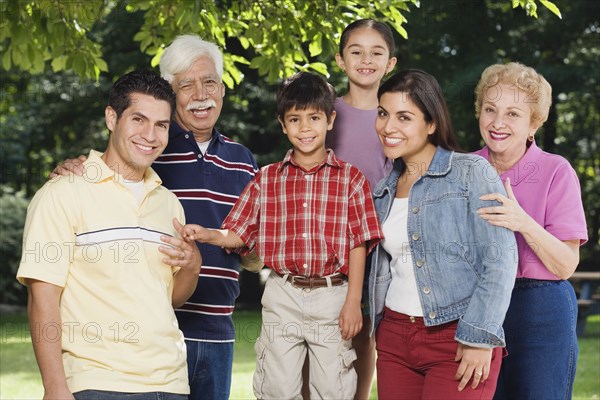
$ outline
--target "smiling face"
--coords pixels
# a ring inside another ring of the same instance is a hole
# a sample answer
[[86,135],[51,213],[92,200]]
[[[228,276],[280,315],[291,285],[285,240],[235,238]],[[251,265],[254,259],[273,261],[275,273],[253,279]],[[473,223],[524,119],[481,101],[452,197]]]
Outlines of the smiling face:
[[504,165],[510,167],[520,159],[526,151],[526,145],[528,137],[533,135],[538,128],[532,124],[531,115],[531,109],[527,102],[527,94],[513,85],[503,84],[498,84],[489,88],[485,92],[481,106],[479,121],[480,133],[485,143],[488,147],[492,158],[502,159]]
[[322,163],[326,157],[325,140],[327,131],[332,129],[335,116],[335,111],[333,112],[329,121],[324,111],[320,111],[312,107],[307,107],[306,109],[300,110],[293,108],[285,112],[283,118],[279,118],[283,131],[294,148],[294,160],[303,167],[310,167]]
[[163,151],[168,142],[168,134],[171,112],[171,105],[166,101],[156,99],[149,95],[132,92],[130,106],[124,110],[118,119],[116,111],[109,106],[105,111],[106,124],[110,132],[108,147],[102,157],[106,164],[116,172],[122,175],[125,179],[137,181],[141,180],[146,170]]
[[176,110],[174,119],[181,127],[193,133],[197,141],[201,142],[209,140],[222,108],[225,89],[219,77],[213,61],[208,56],[200,56],[187,71],[175,75],[172,83],[173,89],[176,94]]
[[379,32],[371,28],[366,27],[359,28],[351,32],[342,54],[336,54],[336,61],[339,67],[346,73],[351,84],[366,87],[378,86],[381,80],[385,74],[393,69],[396,63],[396,57],[390,58],[390,53],[387,44]]
[[423,113],[414,103],[406,92],[386,92],[381,96],[375,126],[379,138],[382,144],[386,157],[393,159],[402,158],[406,164],[413,163],[417,165],[428,165],[437,147],[429,142],[429,136],[435,132],[435,123],[427,122]]

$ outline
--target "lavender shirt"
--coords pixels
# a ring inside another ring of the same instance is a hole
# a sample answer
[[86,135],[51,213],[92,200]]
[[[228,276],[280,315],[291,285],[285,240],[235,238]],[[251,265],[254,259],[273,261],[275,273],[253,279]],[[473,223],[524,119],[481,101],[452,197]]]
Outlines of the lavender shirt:
[[[501,175],[502,180],[510,179],[512,189],[521,207],[539,224],[554,236],[562,241],[578,239],[582,246],[588,239],[585,216],[582,202],[580,185],[576,173],[567,160],[558,155],[548,153],[543,151],[533,142],[522,158],[510,169]],[[558,278],[545,267],[521,234],[517,232],[516,237],[519,257],[517,278],[526,278],[546,280],[557,280]],[[479,155],[489,160],[489,150],[487,146],[473,153]]]
[[327,133],[326,142],[326,147],[333,149],[337,157],[355,166],[366,176],[372,191],[378,182],[389,173],[392,167],[392,162],[385,157],[382,146],[375,131],[375,121],[377,114],[377,109],[363,110],[352,107],[344,102],[342,97],[339,97],[335,104],[336,117],[333,129]]

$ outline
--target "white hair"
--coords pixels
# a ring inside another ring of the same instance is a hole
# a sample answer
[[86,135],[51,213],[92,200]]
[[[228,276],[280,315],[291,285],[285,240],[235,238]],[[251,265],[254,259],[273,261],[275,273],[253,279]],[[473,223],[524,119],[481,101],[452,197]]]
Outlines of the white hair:
[[196,62],[199,57],[206,56],[212,60],[215,66],[219,79],[221,79],[223,72],[223,57],[221,52],[217,45],[206,41],[195,35],[180,35],[166,48],[161,57],[160,62],[160,68],[161,76],[171,84],[175,75],[186,71]]

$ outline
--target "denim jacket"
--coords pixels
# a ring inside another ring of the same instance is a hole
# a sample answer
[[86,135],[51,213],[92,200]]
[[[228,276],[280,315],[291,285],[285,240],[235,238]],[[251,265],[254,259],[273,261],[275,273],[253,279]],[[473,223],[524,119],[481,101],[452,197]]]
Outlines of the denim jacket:
[[[495,201],[483,201],[478,198],[487,193],[506,193],[501,181],[492,166],[483,158],[475,155],[455,153],[438,147],[427,172],[414,183],[410,190],[407,227],[418,290],[426,327],[458,320],[455,339],[463,344],[488,348],[505,346],[504,332],[502,326],[509,303],[517,268],[517,249],[514,233],[505,228],[493,226],[479,216],[476,211],[482,207],[500,205]],[[374,250],[369,280],[369,289],[371,324],[371,335],[382,318],[385,298],[392,278],[390,268],[390,256],[380,244]],[[379,219],[383,223],[387,218],[395,196],[398,178],[406,165],[398,158],[390,175],[377,185],[373,195]]]

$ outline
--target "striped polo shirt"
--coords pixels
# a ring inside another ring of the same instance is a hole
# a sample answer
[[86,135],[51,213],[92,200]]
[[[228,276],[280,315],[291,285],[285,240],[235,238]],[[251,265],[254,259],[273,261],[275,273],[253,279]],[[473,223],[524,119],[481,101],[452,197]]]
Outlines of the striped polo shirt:
[[[164,185],[178,197],[185,211],[187,222],[201,225],[208,228],[219,228],[242,191],[258,170],[256,162],[251,152],[245,147],[214,130],[211,141],[205,153],[201,151],[192,133],[182,128],[173,120],[170,126],[169,143],[163,153],[153,164],[153,168],[160,176]],[[235,336],[232,315],[236,299],[239,294],[239,256],[234,253],[228,253],[219,247],[197,243],[203,259],[203,265],[196,290],[187,302],[176,311],[177,319],[186,339],[209,342],[234,342]]]
[[[91,389],[127,392],[156,391],[187,394],[189,390],[186,363],[186,346],[172,309],[173,268],[162,262],[164,256],[159,250],[161,234],[177,236],[172,224],[173,217],[183,221],[183,209],[175,196],[162,186],[159,176],[150,168],[145,172],[143,200],[139,204],[133,193],[124,185],[122,176],[114,173],[102,160],[99,153],[92,151],[84,165],[84,176],[60,176],[46,183],[36,194],[29,205],[25,227],[22,258],[16,277],[24,284],[26,277],[64,287],[60,302],[63,360],[68,386],[72,392]],[[56,326],[31,327],[49,337],[57,334]]]

